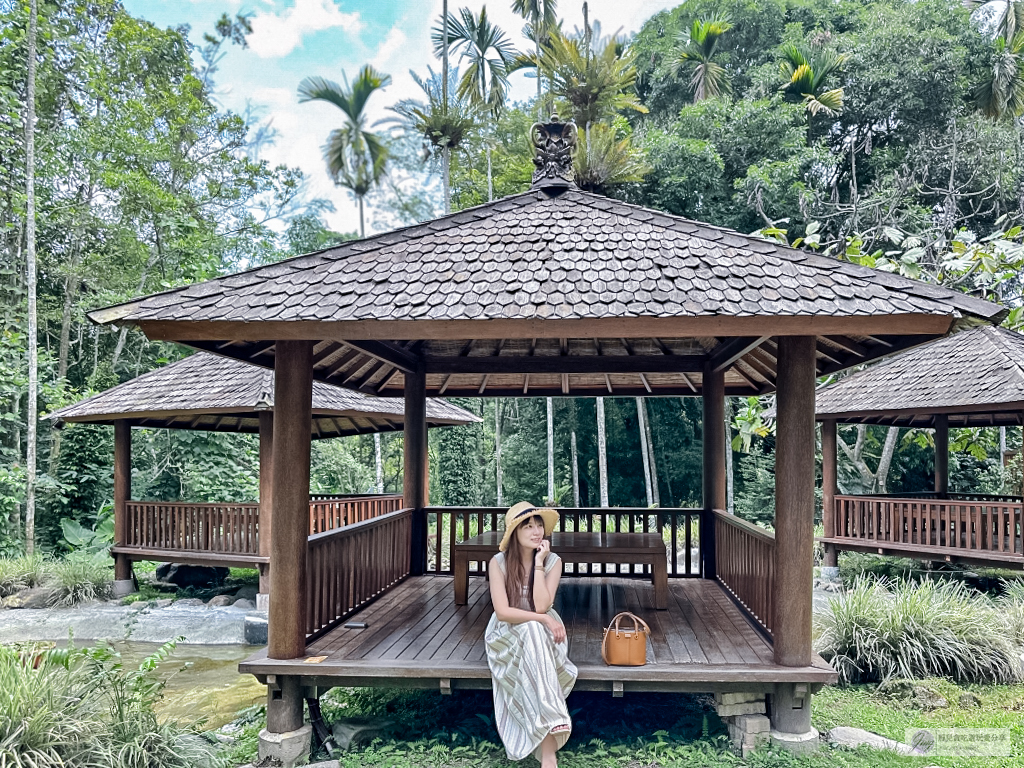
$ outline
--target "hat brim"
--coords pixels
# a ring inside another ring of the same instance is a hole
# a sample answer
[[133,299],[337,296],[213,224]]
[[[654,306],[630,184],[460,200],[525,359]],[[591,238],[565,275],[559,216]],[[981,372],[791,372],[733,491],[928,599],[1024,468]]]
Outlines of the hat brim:
[[539,516],[544,520],[545,530],[545,537],[549,537],[554,530],[559,520],[560,516],[557,510],[550,508],[541,508],[539,507],[526,510],[522,513],[522,519],[516,521],[510,526],[506,519],[506,525],[502,539],[499,545],[499,551],[505,552],[514,531],[524,522],[530,519],[534,516]]

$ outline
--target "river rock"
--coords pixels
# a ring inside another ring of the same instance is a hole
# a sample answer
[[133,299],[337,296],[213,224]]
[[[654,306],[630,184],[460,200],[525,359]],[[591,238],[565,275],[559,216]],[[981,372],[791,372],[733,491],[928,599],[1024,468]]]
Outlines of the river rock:
[[229,569],[222,567],[213,567],[171,563],[165,563],[158,566],[156,570],[156,577],[159,582],[172,584],[178,587],[204,587],[222,585],[229,575]]
[[205,603],[199,598],[185,598],[175,602],[175,607],[179,608],[194,607],[204,607]]
[[332,736],[339,749],[346,750],[355,745],[369,743],[376,738],[385,738],[391,733],[395,726],[394,721],[381,718],[360,717],[342,718],[331,725]]
[[889,739],[880,735],[858,728],[843,726],[837,726],[827,733],[827,738],[830,742],[855,749],[860,746],[867,746],[874,749],[891,751],[901,755],[919,755],[918,751],[909,745]]
[[961,708],[974,708],[982,706],[982,699],[977,695],[970,692],[963,692],[959,697],[958,703]]
[[174,598],[164,598],[155,600],[152,602],[154,608],[165,608],[171,606],[174,602]]
[[235,591],[235,597],[252,601],[255,601],[258,591],[258,587],[254,585],[246,585]]
[[224,607],[232,605],[235,600],[234,596],[226,595],[217,595],[209,600],[207,604],[208,607]]
[[242,598],[234,601],[231,607],[238,609],[247,610],[255,610],[256,607],[254,602],[251,599]]
[[4,599],[3,604],[4,608],[19,609],[41,609],[50,607],[53,596],[53,590],[41,587],[37,587],[23,590]]

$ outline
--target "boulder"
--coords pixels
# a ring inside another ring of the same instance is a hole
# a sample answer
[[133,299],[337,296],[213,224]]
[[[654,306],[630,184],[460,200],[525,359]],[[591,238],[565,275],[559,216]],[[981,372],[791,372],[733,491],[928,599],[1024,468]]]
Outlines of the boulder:
[[164,608],[168,607],[174,603],[174,598],[163,598],[161,599],[154,600],[152,604],[154,608]]
[[901,755],[917,755],[922,753],[909,745],[889,739],[880,735],[858,728],[843,726],[837,726],[826,734],[829,742],[854,749],[860,746],[867,746],[874,749],[891,751]]
[[178,587],[203,587],[222,585],[229,575],[229,569],[224,567],[213,567],[171,563],[158,566],[156,576],[158,581],[174,585]]
[[208,600],[207,606],[211,608],[218,607],[223,607],[230,606],[235,600],[234,596],[226,595],[218,595]]
[[235,592],[235,597],[252,601],[255,601],[258,591],[258,587],[254,585],[247,585],[242,587]]
[[255,610],[256,606],[252,600],[244,598],[240,598],[235,600],[232,604],[233,608],[244,610]]
[[959,697],[958,703],[961,708],[974,708],[982,706],[982,699],[977,695],[970,692],[963,692]]
[[356,745],[370,743],[376,738],[385,738],[392,733],[395,726],[394,721],[382,718],[362,717],[341,718],[331,725],[332,736],[337,747],[342,750],[347,750]]
[[41,609],[50,607],[53,597],[53,592],[50,588],[37,587],[19,591],[19,592],[5,598],[2,603],[5,608],[18,609]]
[[175,607],[205,607],[205,603],[199,598],[187,598],[185,599],[178,600],[174,602]]

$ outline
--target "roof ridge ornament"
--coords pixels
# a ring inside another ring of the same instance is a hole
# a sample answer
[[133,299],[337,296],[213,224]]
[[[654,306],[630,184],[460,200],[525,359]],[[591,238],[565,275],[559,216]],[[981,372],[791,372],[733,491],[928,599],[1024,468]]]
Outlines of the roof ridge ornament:
[[531,189],[563,189],[576,188],[573,178],[573,156],[577,143],[578,130],[574,122],[562,123],[556,114],[552,114],[549,122],[532,124],[530,131],[530,136],[534,149],[533,161],[536,167],[532,177]]

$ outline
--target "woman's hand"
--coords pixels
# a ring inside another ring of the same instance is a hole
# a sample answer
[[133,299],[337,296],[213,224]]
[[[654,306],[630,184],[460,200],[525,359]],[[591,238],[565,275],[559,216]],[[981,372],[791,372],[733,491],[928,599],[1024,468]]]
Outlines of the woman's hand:
[[535,559],[535,567],[543,567],[548,554],[550,551],[550,542],[546,539],[541,541],[540,547],[536,550]]
[[544,618],[543,622],[552,633],[554,641],[556,644],[564,642],[566,639],[566,630],[562,623],[560,622],[552,616],[547,614],[543,614]]

